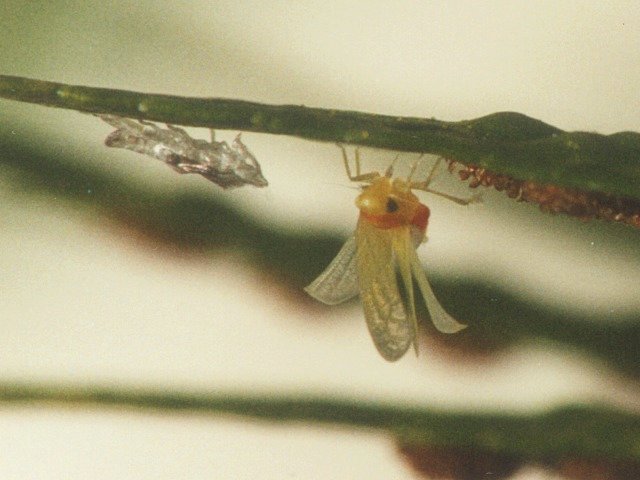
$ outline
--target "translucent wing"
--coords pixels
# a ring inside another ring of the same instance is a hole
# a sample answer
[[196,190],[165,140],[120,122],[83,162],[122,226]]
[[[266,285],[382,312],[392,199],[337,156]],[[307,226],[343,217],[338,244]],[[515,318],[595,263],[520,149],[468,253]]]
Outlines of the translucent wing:
[[356,259],[356,244],[355,237],[352,236],[344,245],[332,262],[329,265],[313,282],[304,289],[309,295],[326,304],[333,305],[343,302],[355,296],[359,293],[357,280]]
[[[358,228],[356,233],[357,255],[357,273],[361,299],[368,328],[378,351],[387,361],[394,361],[402,357],[414,341],[416,335],[415,320],[408,318],[397,284],[395,262],[393,246],[394,229],[381,229],[373,226],[366,221],[361,219],[358,223]],[[407,237],[410,231],[406,228]]]
[[407,249],[410,256],[409,261],[411,265],[411,270],[423,297],[433,323],[437,330],[444,333],[455,333],[467,327],[466,325],[459,322],[446,312],[437,299],[429,283],[425,272],[420,262],[415,249]]
[[[409,227],[394,228],[391,232],[392,238],[392,248],[395,260],[404,286],[406,297],[405,311],[408,309],[409,320],[412,324],[415,332],[417,332],[417,320],[415,308],[415,303],[411,261],[415,253],[415,246],[416,240],[412,234]],[[415,353],[418,354],[418,344],[414,342]]]

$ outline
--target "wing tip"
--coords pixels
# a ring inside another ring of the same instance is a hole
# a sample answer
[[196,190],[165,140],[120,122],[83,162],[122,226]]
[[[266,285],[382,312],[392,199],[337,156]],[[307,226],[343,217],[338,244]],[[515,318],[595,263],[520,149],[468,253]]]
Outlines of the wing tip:
[[450,334],[455,334],[460,332],[466,329],[467,325],[462,324],[459,326],[452,327],[450,328],[442,329],[438,329],[441,333]]
[[307,294],[316,300],[326,305],[331,305],[329,306],[337,305],[344,302],[346,300],[342,298],[336,298],[332,296],[328,295],[320,290],[317,285],[313,282],[302,289],[307,293]]
[[447,313],[445,318],[440,318],[434,319],[432,316],[432,322],[438,331],[442,333],[449,334],[454,334],[466,329],[469,325],[460,323],[448,314]]

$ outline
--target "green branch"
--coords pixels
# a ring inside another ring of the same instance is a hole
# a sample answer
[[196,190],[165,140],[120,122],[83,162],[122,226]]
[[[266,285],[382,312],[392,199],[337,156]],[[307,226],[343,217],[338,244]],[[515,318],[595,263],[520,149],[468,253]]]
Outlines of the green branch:
[[136,389],[111,389],[92,387],[37,386],[0,383],[0,403],[47,404],[132,408],[149,411],[187,411],[206,414],[230,414],[276,422],[292,422],[331,424],[378,429],[390,433],[404,442],[423,445],[464,447],[514,455],[533,461],[547,460],[569,455],[579,457],[604,457],[629,461],[640,461],[640,416],[603,407],[574,406],[539,414],[491,414],[446,412],[424,408],[410,408],[389,404],[344,400],[326,397],[258,395],[224,393],[210,394],[170,393],[160,391]]
[[0,97],[8,99],[93,113],[110,114],[189,126],[248,131],[294,136],[317,141],[338,142],[403,151],[435,154],[466,164],[478,165],[497,173],[513,176],[518,179],[640,199],[640,133],[623,132],[607,136],[594,133],[566,132],[540,121],[518,113],[502,112],[467,121],[449,122],[430,119],[391,116],[290,105],[270,105],[236,100],[213,98],[192,98],[70,85],[10,76],[0,76]]

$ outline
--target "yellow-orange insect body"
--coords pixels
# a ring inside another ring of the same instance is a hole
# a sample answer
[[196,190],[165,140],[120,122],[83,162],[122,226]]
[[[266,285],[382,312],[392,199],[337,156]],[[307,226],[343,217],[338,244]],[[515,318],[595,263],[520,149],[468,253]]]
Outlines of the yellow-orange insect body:
[[[345,244],[336,257],[320,276],[305,289],[310,295],[326,304],[338,304],[359,294],[362,302],[369,331],[380,354],[388,361],[394,361],[403,356],[413,343],[417,353],[416,333],[417,329],[413,280],[415,280],[422,295],[436,329],[446,333],[453,333],[465,328],[445,311],[435,297],[415,250],[424,240],[430,211],[412,192],[412,188],[418,189],[441,195],[462,204],[467,204],[472,200],[462,200],[428,189],[432,174],[423,182],[412,182],[410,174],[408,179],[391,178],[393,164],[383,176],[377,173],[360,174],[358,150],[356,153],[356,176],[351,175],[345,150],[341,146],[348,175],[351,180],[365,182],[362,193],[355,199],[360,214],[355,234]],[[404,288],[406,299],[402,299],[397,279],[398,272]]]

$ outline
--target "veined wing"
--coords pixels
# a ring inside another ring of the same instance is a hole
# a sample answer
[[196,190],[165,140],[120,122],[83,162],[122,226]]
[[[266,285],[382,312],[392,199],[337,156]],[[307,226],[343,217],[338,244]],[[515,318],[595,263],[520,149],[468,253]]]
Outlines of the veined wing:
[[393,250],[393,241],[394,229],[380,229],[370,224],[365,220],[360,219],[356,233],[357,253],[357,269],[360,294],[368,329],[379,352],[387,361],[394,361],[402,357],[414,341],[416,334],[415,321],[408,318],[397,284],[395,262]]
[[328,266],[311,284],[304,288],[307,293],[318,300],[329,305],[334,305],[345,301],[355,296],[359,293],[357,280],[356,257],[356,241],[354,235],[347,241],[334,259]]
[[423,297],[428,311],[432,321],[437,330],[444,333],[455,333],[467,327],[466,325],[459,322],[446,312],[437,299],[430,285],[425,272],[420,262],[415,249],[409,249],[408,251],[411,270]]
[[[415,303],[413,279],[412,274],[412,256],[415,255],[415,244],[417,240],[410,229],[410,227],[402,227],[391,230],[393,255],[404,286],[406,301],[405,309],[409,316],[409,320],[413,326],[414,332],[418,331]],[[418,343],[414,342],[415,353],[418,354]]]

